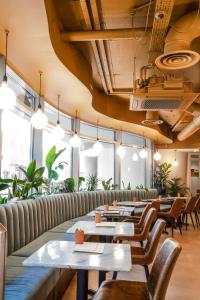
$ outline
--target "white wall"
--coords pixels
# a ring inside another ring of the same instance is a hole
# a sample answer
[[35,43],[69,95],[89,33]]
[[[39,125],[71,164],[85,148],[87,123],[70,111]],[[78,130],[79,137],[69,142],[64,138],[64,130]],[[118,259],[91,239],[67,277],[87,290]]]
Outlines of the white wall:
[[[188,153],[186,152],[182,152],[177,150],[176,153],[176,159],[178,162],[178,166],[175,167],[172,165],[172,171],[170,175],[171,178],[175,177],[179,177],[183,179],[182,180],[185,184],[187,181],[187,171],[188,157]],[[174,150],[170,150],[166,149],[166,150],[159,149],[159,151],[162,156],[161,161],[160,159],[159,163],[163,163],[166,162],[171,164],[173,164],[174,158],[175,158],[175,154]]]

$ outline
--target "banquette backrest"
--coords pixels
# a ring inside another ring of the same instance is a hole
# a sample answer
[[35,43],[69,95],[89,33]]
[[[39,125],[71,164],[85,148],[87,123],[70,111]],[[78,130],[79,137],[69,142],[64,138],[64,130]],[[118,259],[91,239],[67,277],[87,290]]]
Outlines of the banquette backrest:
[[125,191],[107,191],[85,192],[52,195],[39,198],[35,200],[27,200],[12,202],[4,205],[0,205],[0,223],[7,228],[8,234],[8,255],[29,243],[47,231],[60,224],[66,221],[86,214],[98,206],[107,203],[111,204],[113,200],[124,201],[128,201],[132,200],[133,196],[136,196],[138,200],[148,198],[154,198],[157,194],[156,190],[149,190],[148,192],[136,190],[129,191]]

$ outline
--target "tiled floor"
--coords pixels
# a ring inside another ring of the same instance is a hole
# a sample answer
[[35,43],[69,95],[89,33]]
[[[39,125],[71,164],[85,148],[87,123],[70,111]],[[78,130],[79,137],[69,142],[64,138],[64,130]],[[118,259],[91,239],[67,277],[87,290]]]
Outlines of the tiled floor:
[[[166,300],[200,300],[200,229],[194,231],[191,225],[188,231],[183,230],[183,236],[181,236],[177,230],[175,233],[174,238],[180,242],[182,246],[182,251],[172,276],[168,290]],[[127,273],[119,273],[118,276],[119,279],[137,280],[145,280],[143,268],[134,266],[131,272]],[[75,276],[70,285],[63,298],[63,300],[75,300],[76,290],[76,279]],[[90,272],[89,281],[89,287],[94,289],[97,288],[97,272]],[[167,238],[167,234],[162,236],[162,241]],[[108,274],[108,279],[111,274]]]

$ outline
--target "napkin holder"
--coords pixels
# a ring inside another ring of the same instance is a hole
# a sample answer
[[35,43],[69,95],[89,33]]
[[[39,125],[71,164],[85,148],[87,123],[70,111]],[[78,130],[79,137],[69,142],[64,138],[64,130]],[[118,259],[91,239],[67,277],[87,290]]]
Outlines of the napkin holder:
[[118,205],[118,201],[116,200],[114,200],[112,204],[113,204],[114,207],[117,207]]
[[159,195],[158,198],[159,201],[163,200],[162,199],[162,195]]
[[177,197],[180,198],[181,196],[181,194],[179,193],[177,193]]
[[132,199],[133,202],[137,202],[137,198],[134,196]]
[[95,212],[95,222],[97,223],[101,223],[101,216],[100,212]]
[[109,210],[109,206],[110,205],[106,204],[104,206],[104,211],[106,214]]
[[75,234],[75,244],[83,244],[84,242],[84,231],[81,229],[76,229]]

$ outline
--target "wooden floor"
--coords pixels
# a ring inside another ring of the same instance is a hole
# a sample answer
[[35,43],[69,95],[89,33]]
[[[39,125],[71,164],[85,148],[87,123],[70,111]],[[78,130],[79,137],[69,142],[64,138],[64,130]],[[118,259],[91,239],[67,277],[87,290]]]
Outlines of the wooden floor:
[[[175,230],[174,238],[180,242],[182,246],[182,251],[177,263],[171,279],[166,298],[166,300],[200,300],[200,229],[194,230],[190,225],[188,231],[183,230],[183,236],[180,236],[179,232]],[[124,279],[141,281],[145,280],[144,272],[143,268],[138,266],[134,266],[131,272],[122,272],[118,274],[118,279]],[[75,300],[76,290],[76,277],[74,277],[62,300]],[[90,272],[89,277],[89,288],[97,289],[97,272]],[[162,235],[162,241],[168,237],[167,235]],[[108,273],[107,278],[110,278],[111,274]]]

